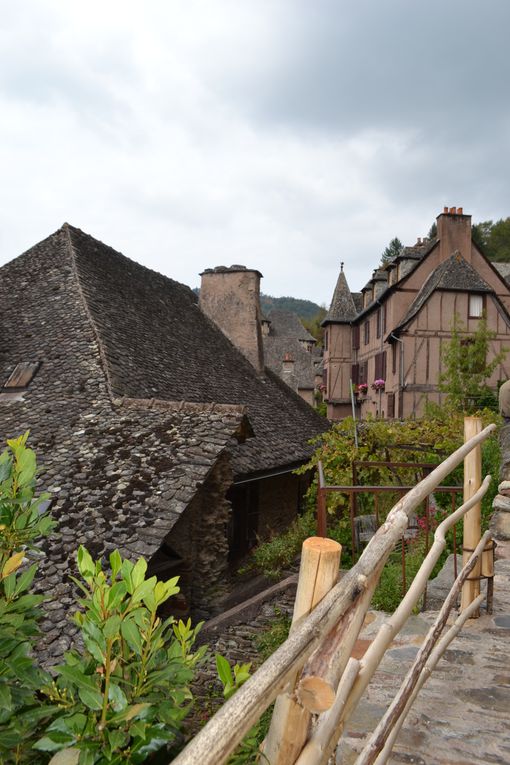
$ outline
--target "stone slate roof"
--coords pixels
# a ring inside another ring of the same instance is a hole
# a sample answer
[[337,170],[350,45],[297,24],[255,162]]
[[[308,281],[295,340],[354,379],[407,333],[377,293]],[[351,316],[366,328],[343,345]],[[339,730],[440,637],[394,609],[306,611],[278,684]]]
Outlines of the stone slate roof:
[[506,262],[492,262],[492,264],[500,274],[507,283],[510,283],[510,263]]
[[397,332],[414,318],[435,290],[493,293],[493,289],[483,280],[475,269],[462,257],[460,253],[456,252],[438,266],[429,276],[408,310],[405,316],[393,332]]
[[306,460],[313,453],[308,440],[326,429],[327,424],[318,414],[269,371],[259,377],[244,356],[200,310],[197,297],[191,289],[136,263],[77,229],[66,224],[64,230],[74,254],[78,279],[97,333],[111,389],[114,395],[135,398],[156,398],[173,401],[245,405],[255,436],[233,450],[233,464],[236,478],[259,474]]
[[323,326],[329,323],[348,323],[356,317],[357,311],[352,295],[349,289],[345,275],[342,268],[339,275],[329,310],[325,318],[322,323]]
[[15,399],[0,394],[1,441],[30,429],[30,444],[36,451],[41,468],[41,485],[51,491],[53,502],[52,513],[58,523],[57,531],[42,543],[39,585],[54,598],[47,605],[48,617],[42,625],[47,634],[43,644],[52,656],[69,648],[72,633],[65,614],[72,602],[68,574],[73,568],[77,545],[84,542],[94,554],[107,553],[119,545],[124,554],[143,554],[148,557],[158,548],[202,483],[206,482],[220,459],[236,440],[248,434],[244,406],[224,404],[188,404],[181,402],[112,400],[98,339],[69,248],[68,233],[63,229],[0,269],[0,385],[6,381],[18,363],[41,361],[36,377]]
[[317,355],[306,350],[300,343],[300,339],[309,342],[316,342],[315,338],[303,327],[297,315],[285,312],[275,311],[270,314],[271,325],[269,335],[263,336],[264,350],[264,360],[267,367],[284,380],[282,363],[285,355],[289,353],[294,361],[293,383],[294,381],[300,389],[314,389],[315,367],[314,362],[317,361]]
[[289,311],[272,310],[266,318],[271,322],[270,335],[273,336],[292,338],[303,341],[316,343],[316,338],[304,327],[297,314]]

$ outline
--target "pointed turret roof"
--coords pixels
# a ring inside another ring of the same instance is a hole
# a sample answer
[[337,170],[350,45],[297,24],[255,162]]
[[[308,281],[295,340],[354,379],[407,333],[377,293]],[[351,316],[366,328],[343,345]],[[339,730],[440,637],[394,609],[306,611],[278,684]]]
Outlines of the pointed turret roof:
[[321,325],[324,326],[329,323],[350,323],[356,317],[357,313],[354,301],[347,282],[342,263],[341,268],[329,310]]

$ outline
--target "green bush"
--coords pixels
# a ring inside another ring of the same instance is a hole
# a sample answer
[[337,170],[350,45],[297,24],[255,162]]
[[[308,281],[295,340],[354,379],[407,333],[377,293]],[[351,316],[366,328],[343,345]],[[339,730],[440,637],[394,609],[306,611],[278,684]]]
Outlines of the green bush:
[[93,561],[86,549],[80,546],[77,563],[82,580],[75,580],[83,595],[73,619],[80,628],[83,648],[65,653],[64,663],[54,668],[51,675],[38,666],[34,656],[42,596],[28,593],[38,566],[21,569],[27,552],[41,536],[49,533],[54,525],[49,515],[38,511],[48,495],[35,496],[36,459],[32,450],[26,447],[26,435],[8,442],[8,448],[0,457],[0,731],[0,760],[3,765],[45,764],[57,753],[63,754],[68,765],[140,764],[153,752],[176,740],[182,722],[190,707],[192,697],[189,688],[194,669],[204,656],[205,646],[194,653],[192,647],[201,625],[159,619],[157,608],[178,591],[177,578],[162,582],[153,577],[146,579],[147,564],[142,558],[135,563],[122,559],[117,550],[110,555],[110,572],[104,571],[100,561]]

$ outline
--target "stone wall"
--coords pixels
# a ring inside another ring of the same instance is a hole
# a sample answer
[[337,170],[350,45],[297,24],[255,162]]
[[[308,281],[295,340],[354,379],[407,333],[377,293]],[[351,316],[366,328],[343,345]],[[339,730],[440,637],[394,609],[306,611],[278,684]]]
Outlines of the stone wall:
[[493,502],[494,512],[491,521],[491,529],[494,535],[496,542],[506,542],[510,541],[510,423],[503,425],[500,431],[500,438],[501,460],[498,493]]

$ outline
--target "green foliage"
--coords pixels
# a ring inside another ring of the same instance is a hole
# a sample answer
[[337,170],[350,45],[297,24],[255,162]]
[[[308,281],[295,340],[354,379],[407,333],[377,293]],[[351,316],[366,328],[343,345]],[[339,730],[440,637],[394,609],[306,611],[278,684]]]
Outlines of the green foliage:
[[488,328],[485,316],[479,319],[476,332],[469,335],[459,318],[456,314],[451,329],[451,341],[443,345],[442,356],[444,370],[440,377],[439,384],[440,390],[447,394],[446,408],[470,414],[485,406],[497,411],[497,399],[486,383],[507,354],[507,349],[503,349],[488,361],[491,355],[490,343],[496,336],[496,332]]
[[110,573],[105,572],[100,561],[93,561],[85,547],[79,547],[77,559],[81,580],[75,580],[83,595],[73,621],[80,627],[83,649],[67,652],[63,665],[54,668],[54,677],[43,671],[33,659],[33,646],[39,634],[37,626],[42,596],[29,593],[37,565],[20,570],[27,550],[52,529],[54,521],[39,508],[48,495],[35,496],[36,461],[34,452],[26,446],[26,435],[8,442],[8,448],[0,457],[0,512],[1,526],[0,563],[0,760],[4,765],[45,764],[57,753],[59,762],[71,765],[102,765],[122,763],[140,764],[153,752],[174,741],[192,700],[189,686],[195,668],[205,653],[205,646],[193,653],[192,648],[200,626],[157,617],[158,608],[179,590],[176,577],[163,583],[154,577],[146,579],[147,563],[142,558],[135,563],[123,559],[116,550],[109,556]]
[[500,219],[494,223],[492,220],[486,221],[473,225],[472,230],[472,238],[475,243],[487,257],[493,261],[500,262],[510,262],[510,216],[505,219]]
[[50,676],[38,667],[32,656],[33,646],[39,634],[38,624],[41,614],[39,607],[44,597],[29,592],[37,568],[36,564],[26,567],[26,554],[35,547],[35,542],[50,531],[54,524],[48,513],[40,512],[42,502],[48,499],[48,494],[35,497],[36,462],[34,452],[26,446],[28,432],[18,438],[7,441],[7,448],[0,456],[0,762],[5,763],[39,762],[37,755],[27,753],[35,739],[35,728],[49,721],[54,713],[53,708],[37,698],[37,691],[51,682]]
[[316,523],[313,508],[303,515],[296,518],[285,532],[275,536],[269,541],[259,544],[251,553],[247,568],[260,571],[270,578],[278,579],[284,570],[289,568],[300,554],[303,541],[308,537],[314,535],[316,531]]
[[317,315],[321,310],[321,306],[314,302],[309,300],[290,297],[273,297],[265,294],[261,294],[260,298],[262,313],[267,314],[274,310],[292,312],[298,315],[302,319],[310,319]]
[[216,654],[215,658],[218,675],[223,685],[223,694],[225,699],[230,698],[244,683],[249,678],[250,674],[251,663],[235,664],[233,671],[227,659],[220,654]]
[[268,659],[275,651],[287,638],[290,630],[291,620],[288,616],[280,614],[275,607],[275,618],[267,629],[263,630],[256,638],[256,643],[257,651],[262,661]]
[[188,711],[192,697],[189,688],[194,668],[204,655],[205,646],[195,653],[191,652],[200,625],[192,629],[190,621],[176,623],[173,618],[162,620],[157,615],[158,608],[179,590],[176,577],[164,582],[153,577],[146,579],[147,564],[142,557],[134,564],[115,551],[110,556],[110,574],[104,571],[100,561],[93,561],[85,547],[79,547],[77,558],[81,581],[75,580],[85,596],[80,601],[81,608],[73,617],[80,628],[84,647],[82,651],[73,650],[65,655],[65,663],[56,668],[57,678],[48,692],[50,700],[65,710],[47,729],[35,745],[36,749],[55,752],[72,747],[80,751],[80,762],[101,765],[109,763],[142,763],[150,753],[175,740],[181,723]]
[[385,265],[391,261],[398,256],[403,248],[403,244],[398,237],[394,237],[390,242],[383,252],[381,256],[381,265]]
[[308,318],[304,317],[300,317],[303,325],[316,339],[318,341],[318,345],[322,347],[324,334],[324,328],[320,325],[326,316],[327,312],[326,307],[321,307],[314,315]]

